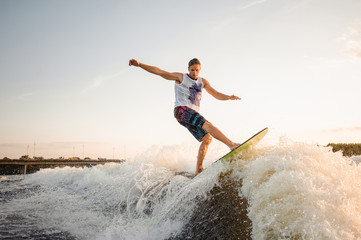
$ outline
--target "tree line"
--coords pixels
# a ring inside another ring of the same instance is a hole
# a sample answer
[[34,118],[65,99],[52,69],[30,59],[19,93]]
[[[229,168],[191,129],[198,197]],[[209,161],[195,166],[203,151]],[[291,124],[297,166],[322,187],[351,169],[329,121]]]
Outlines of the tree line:
[[328,147],[332,147],[332,150],[333,152],[342,151],[343,155],[348,157],[356,155],[361,155],[361,143],[347,143],[349,144],[343,143],[330,143],[326,146]]

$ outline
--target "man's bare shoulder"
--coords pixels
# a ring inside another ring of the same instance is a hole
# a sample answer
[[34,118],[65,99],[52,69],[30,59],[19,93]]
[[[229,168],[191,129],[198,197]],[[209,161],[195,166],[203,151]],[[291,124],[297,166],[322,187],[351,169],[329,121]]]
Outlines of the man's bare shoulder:
[[206,87],[210,86],[210,85],[209,81],[204,78],[202,78],[202,80],[204,87]]
[[171,73],[177,78],[175,80],[177,84],[178,84],[182,83],[183,79],[183,73],[177,72],[173,72],[175,73]]

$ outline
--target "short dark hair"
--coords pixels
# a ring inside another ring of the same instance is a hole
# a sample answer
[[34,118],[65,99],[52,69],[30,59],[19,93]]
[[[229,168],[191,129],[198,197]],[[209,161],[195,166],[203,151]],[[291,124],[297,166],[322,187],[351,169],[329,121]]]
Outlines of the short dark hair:
[[194,58],[193,59],[189,61],[188,66],[189,67],[190,67],[195,64],[197,64],[201,65],[200,61],[198,60],[200,59]]

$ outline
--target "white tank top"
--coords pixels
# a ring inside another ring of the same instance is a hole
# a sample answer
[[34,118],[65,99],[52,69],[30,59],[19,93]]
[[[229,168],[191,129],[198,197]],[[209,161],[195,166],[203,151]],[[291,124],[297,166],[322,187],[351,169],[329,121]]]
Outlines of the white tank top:
[[183,80],[181,84],[179,84],[175,83],[175,107],[182,106],[186,106],[198,112],[200,108],[200,103],[202,95],[202,89],[204,86],[203,82],[201,77],[199,77],[195,80],[191,79],[187,74],[183,74]]

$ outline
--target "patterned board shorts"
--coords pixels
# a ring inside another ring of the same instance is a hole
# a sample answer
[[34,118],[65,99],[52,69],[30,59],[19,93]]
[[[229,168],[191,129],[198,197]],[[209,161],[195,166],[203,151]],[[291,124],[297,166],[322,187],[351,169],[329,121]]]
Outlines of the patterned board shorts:
[[208,132],[201,128],[206,121],[204,117],[194,110],[188,107],[184,106],[179,106],[174,109],[174,115],[178,122],[189,130],[192,135],[200,142],[204,139],[203,138]]

